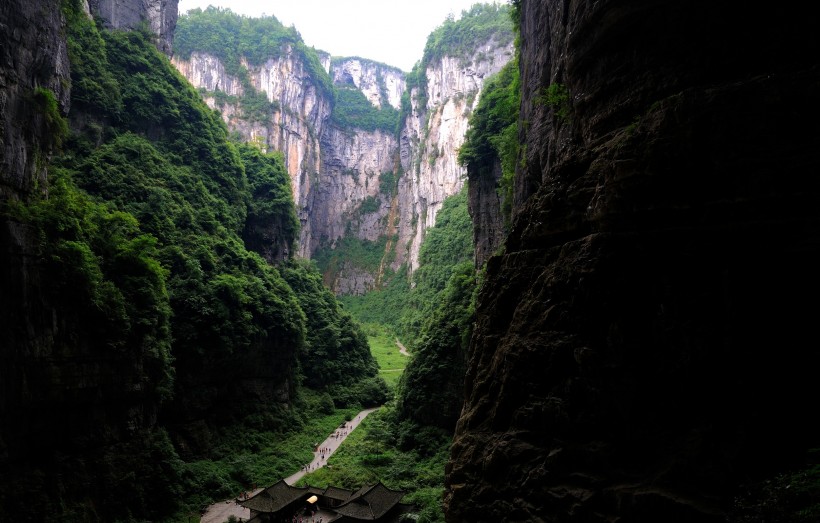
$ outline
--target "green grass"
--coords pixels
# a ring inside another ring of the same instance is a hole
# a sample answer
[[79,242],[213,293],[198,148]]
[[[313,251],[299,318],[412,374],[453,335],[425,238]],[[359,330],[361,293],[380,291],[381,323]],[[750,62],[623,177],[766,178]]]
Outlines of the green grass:
[[379,374],[393,391],[394,389],[410,358],[401,354],[399,348],[396,344],[396,339],[384,326],[372,323],[364,325],[364,329],[369,341],[371,352],[379,365]]
[[311,462],[314,445],[328,437],[343,421],[353,419],[360,409],[336,409],[330,414],[318,413],[319,394],[308,389],[301,389],[302,399],[299,406],[300,411],[293,418],[293,425],[285,434],[267,431],[258,432],[247,426],[239,426],[228,429],[218,435],[220,442],[213,459],[188,462],[183,464],[182,476],[187,484],[186,491],[197,493],[185,500],[181,509],[171,521],[184,521],[187,515],[214,502],[234,498],[244,490],[268,486],[300,470],[302,464]]
[[328,461],[326,466],[301,478],[295,485],[300,486],[309,485],[322,488],[330,485],[354,490],[380,481],[390,489],[403,490],[406,494],[402,501],[416,505],[419,523],[438,523],[444,521],[441,503],[444,480],[444,468],[449,452],[449,439],[433,439],[427,453],[421,454],[414,450],[403,451],[396,448],[394,420],[391,414],[392,406],[388,405],[371,414],[352,432],[348,435],[344,442]]

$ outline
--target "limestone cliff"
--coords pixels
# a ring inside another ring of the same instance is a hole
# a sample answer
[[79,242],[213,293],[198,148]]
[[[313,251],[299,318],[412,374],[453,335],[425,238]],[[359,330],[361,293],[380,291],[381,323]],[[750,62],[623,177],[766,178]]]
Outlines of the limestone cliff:
[[[739,511],[733,500],[750,484],[807,462],[806,449],[817,447],[820,435],[810,416],[820,395],[812,353],[805,342],[814,338],[812,298],[820,292],[820,214],[818,210],[820,154],[817,39],[813,21],[774,4],[763,12],[713,4],[707,12],[692,11],[686,2],[521,1],[521,139],[526,148],[516,179],[515,217],[502,255],[490,258],[478,301],[465,386],[465,400],[446,473],[446,521],[679,522],[762,521]],[[552,83],[567,96],[546,96]]]
[[68,83],[69,67],[65,40],[58,36],[62,22],[58,2],[33,3],[14,0],[4,4],[0,11],[2,27],[0,36],[0,117],[0,199],[24,199],[33,192],[45,190],[45,161],[49,156],[53,143],[47,117],[37,100],[36,92],[38,88],[49,90],[58,102],[58,109],[63,115],[68,111],[69,94]]
[[[68,60],[65,41],[60,35],[62,21],[58,1],[35,3],[24,0],[12,0],[0,9],[0,77],[0,195],[0,211],[11,201],[26,201],[47,192],[46,166],[54,145],[46,115],[37,101],[37,88],[49,89],[59,102],[59,110],[63,115],[67,111],[69,91],[63,87],[68,83]],[[16,428],[20,415],[55,392],[42,387],[35,375],[60,371],[55,367],[41,366],[53,349],[57,318],[45,302],[41,285],[41,264],[36,255],[39,243],[36,232],[3,212],[0,216],[0,309],[4,334],[0,348],[3,362],[0,371],[0,467],[11,458],[18,458],[31,435],[28,428]]]
[[[386,264],[396,270],[404,263],[415,270],[424,230],[435,223],[435,217],[444,199],[462,189],[466,170],[457,164],[457,151],[462,143],[469,116],[485,78],[497,72],[512,56],[512,44],[500,45],[493,39],[479,44],[468,59],[446,56],[429,64],[425,69],[427,92],[413,92],[412,112],[405,119],[400,143],[390,131],[342,127],[331,120],[332,102],[304,72],[304,67],[291,51],[259,67],[245,62],[253,87],[267,94],[268,100],[279,104],[268,119],[249,119],[235,100],[221,101],[219,92],[235,97],[244,94],[240,79],[227,74],[219,58],[196,52],[187,60],[174,57],[173,64],[202,92],[209,106],[220,109],[227,124],[246,139],[283,152],[302,224],[298,254],[308,258],[319,249],[333,249],[345,235],[372,242],[386,236],[394,238],[387,243]],[[374,106],[400,108],[405,86],[404,73],[392,67],[356,57],[323,61],[335,86],[358,88]],[[337,293],[362,293],[376,286],[379,274],[350,265],[336,268],[327,281]],[[402,172],[395,194],[380,181],[384,174]]]
[[335,85],[343,86],[348,85],[354,86],[365,94],[366,98],[375,106],[379,107],[384,102],[397,109],[401,109],[401,97],[405,90],[405,82],[404,73],[399,69],[358,57],[335,59],[329,71]]
[[261,65],[255,66],[243,60],[243,65],[248,71],[252,88],[264,93],[276,109],[263,117],[250,118],[235,99],[224,101],[217,97],[221,92],[235,98],[246,94],[242,83],[237,77],[227,74],[221,61],[215,56],[194,52],[187,61],[174,56],[172,63],[194,86],[203,90],[203,96],[208,105],[222,112],[223,118],[232,130],[237,132],[247,141],[260,144],[270,150],[282,151],[287,169],[292,181],[291,186],[302,226],[299,254],[306,257],[310,254],[309,248],[313,228],[306,210],[309,204],[311,189],[320,171],[320,137],[332,109],[332,100],[328,94],[321,91],[308,73],[302,56],[288,45],[278,57],[269,59]]
[[[479,44],[468,59],[445,56],[428,65],[425,71],[426,81],[425,93],[418,89],[411,93],[412,109],[401,132],[401,163],[405,174],[399,184],[399,200],[403,202],[400,215],[399,245],[407,249],[401,259],[409,264],[411,272],[418,266],[418,255],[425,229],[435,224],[435,218],[445,198],[460,191],[466,180],[466,169],[457,163],[458,150],[464,142],[469,116],[476,104],[486,78],[496,73],[513,57],[513,43],[500,44],[493,38]],[[418,102],[425,99],[426,103],[421,107]]]
[[475,258],[475,264],[477,268],[482,268],[497,249],[503,245],[504,237],[504,219],[502,211],[502,199],[499,194],[499,188],[502,171],[501,162],[496,158],[489,165],[468,166],[468,209],[473,221]]
[[92,13],[100,17],[108,27],[118,29],[134,29],[146,22],[149,29],[157,38],[157,47],[166,54],[170,56],[173,45],[173,39],[178,15],[177,0],[87,0]]
[[[83,297],[71,295],[72,279],[53,272],[52,260],[42,255],[45,235],[16,211],[31,203],[55,197],[46,175],[52,155],[66,137],[64,117],[70,108],[70,81],[66,34],[66,3],[53,0],[8,0],[0,8],[0,254],[0,324],[3,334],[0,343],[0,494],[0,520],[48,521],[65,514],[67,519],[92,521],[92,511],[105,515],[107,507],[89,508],[102,487],[94,482],[117,461],[126,462],[153,436],[159,405],[155,383],[142,381],[149,375],[154,377],[152,356],[144,354],[141,346],[127,345],[114,348],[101,339]],[[166,4],[167,17],[175,17],[176,1]],[[60,302],[61,293],[71,299]]]

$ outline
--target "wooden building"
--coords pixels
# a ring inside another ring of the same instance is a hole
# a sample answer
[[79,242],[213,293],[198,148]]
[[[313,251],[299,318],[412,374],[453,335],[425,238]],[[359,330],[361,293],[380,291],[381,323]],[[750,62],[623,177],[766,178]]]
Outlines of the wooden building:
[[324,489],[313,487],[293,487],[281,480],[252,497],[239,503],[250,510],[251,518],[248,523],[291,523],[300,516],[321,515],[323,523],[347,523],[364,521],[383,523],[400,523],[404,521],[413,521],[405,516],[415,510],[413,505],[401,503],[405,492],[392,490],[380,483],[363,487],[358,492],[331,486]]

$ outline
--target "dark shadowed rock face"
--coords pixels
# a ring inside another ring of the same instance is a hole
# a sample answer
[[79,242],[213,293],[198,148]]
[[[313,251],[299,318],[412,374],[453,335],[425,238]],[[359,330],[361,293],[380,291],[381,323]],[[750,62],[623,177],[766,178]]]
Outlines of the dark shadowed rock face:
[[489,166],[468,166],[468,209],[474,225],[473,229],[475,253],[475,262],[477,267],[483,267],[487,260],[501,247],[504,237],[504,221],[501,210],[501,199],[498,189],[502,173],[500,160],[496,159]]
[[[517,174],[513,224],[504,255],[491,258],[478,304],[465,387],[466,398],[447,467],[446,521],[687,522],[725,521],[738,485],[788,469],[820,440],[811,416],[820,397],[814,350],[820,256],[820,97],[815,22],[774,4],[762,12],[711,5],[695,11],[684,2],[523,1],[521,25],[522,115],[527,168]],[[569,94],[565,119],[541,96],[549,83],[561,83]]]
[[6,0],[0,6],[0,200],[21,198],[45,185],[45,161],[50,154],[51,144],[46,118],[35,104],[35,90],[39,88],[52,90],[63,113],[67,112],[69,67],[65,41],[60,38],[61,14],[58,1],[38,1]]
[[[103,346],[82,322],[79,310],[54,303],[52,287],[66,283],[48,272],[48,260],[43,260],[41,231],[17,220],[5,207],[10,202],[37,200],[48,196],[47,166],[59,140],[55,121],[68,112],[70,91],[69,64],[62,7],[60,0],[3,0],[0,4],[0,521],[45,521],[66,509],[62,500],[73,500],[102,514],[108,509],[85,501],[99,495],[104,474],[124,448],[140,447],[145,434],[155,425],[159,403],[150,384],[141,381],[149,364],[138,347],[130,351]],[[56,101],[56,116],[47,101]],[[65,516],[64,520],[93,520]]]

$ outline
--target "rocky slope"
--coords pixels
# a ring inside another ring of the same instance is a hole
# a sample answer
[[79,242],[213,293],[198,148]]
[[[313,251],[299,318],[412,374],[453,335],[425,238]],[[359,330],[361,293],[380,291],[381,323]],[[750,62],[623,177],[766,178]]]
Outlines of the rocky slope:
[[[418,252],[425,229],[433,224],[444,198],[461,190],[467,172],[456,161],[456,151],[463,141],[469,115],[486,77],[499,70],[512,56],[511,44],[499,45],[492,40],[479,43],[469,59],[445,57],[428,65],[425,72],[429,93],[423,106],[418,106],[419,92],[413,92],[412,111],[404,121],[399,141],[390,130],[367,130],[337,125],[331,119],[332,105],[327,95],[319,90],[292,52],[258,66],[246,63],[252,84],[280,107],[263,121],[251,121],[236,103],[218,104],[216,90],[232,95],[242,95],[241,81],[227,74],[219,58],[195,52],[186,60],[175,57],[173,63],[195,87],[201,88],[208,104],[220,109],[230,128],[239,132],[246,140],[259,142],[284,154],[302,226],[298,254],[309,258],[320,249],[331,250],[346,236],[370,242],[389,236],[383,265],[396,269],[407,263],[411,271],[418,265]],[[373,105],[401,109],[401,98],[406,88],[404,74],[398,69],[357,57],[330,60],[323,54],[323,65],[337,87],[357,87]],[[348,264],[326,275],[328,284],[338,293],[360,294],[376,286],[380,272]],[[380,182],[386,172],[392,177],[402,172],[395,190]]]
[[[820,137],[815,123],[820,115],[817,40],[812,21],[776,5],[759,12],[716,4],[706,12],[691,11],[685,3],[521,1],[522,142],[526,145],[524,167],[517,172],[514,222],[502,255],[491,258],[477,307],[462,410],[446,472],[446,521],[679,522],[747,521],[732,502],[745,486],[806,462],[806,449],[818,446],[820,436],[809,415],[820,396],[813,364],[813,298],[820,290],[816,269],[820,260],[820,213],[817,208]],[[567,99],[548,100],[544,91],[551,83],[566,87]]]

